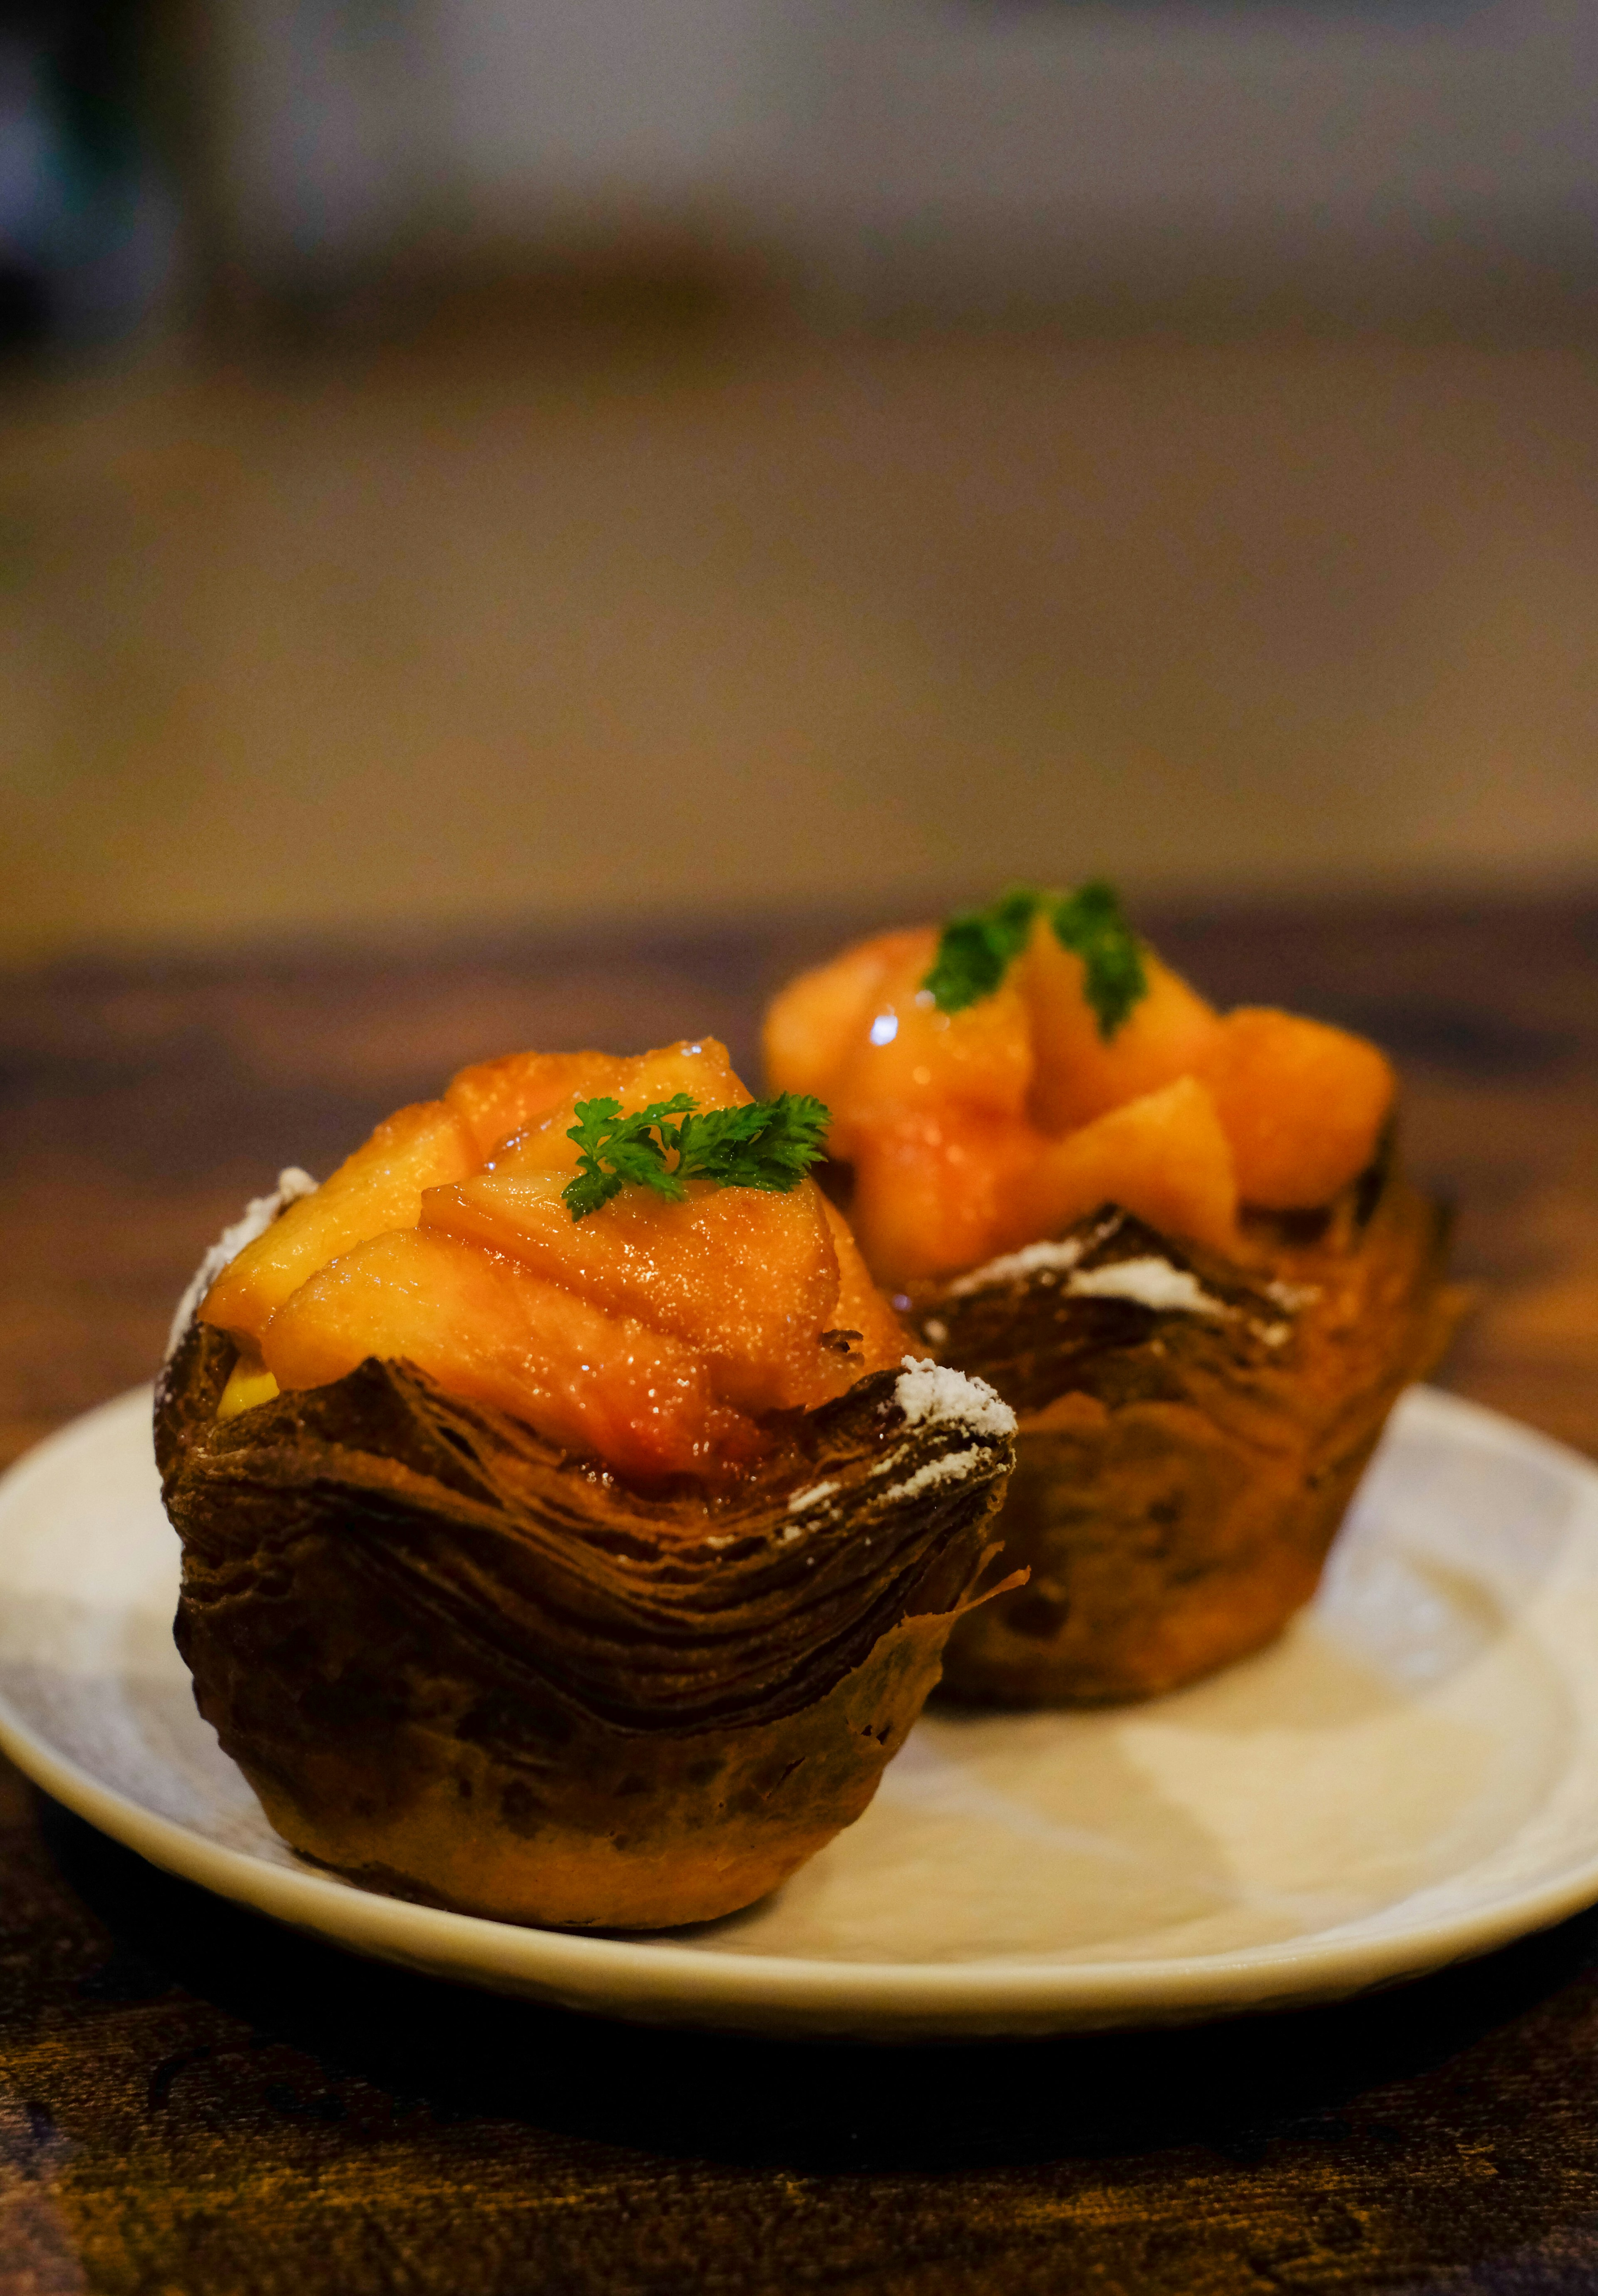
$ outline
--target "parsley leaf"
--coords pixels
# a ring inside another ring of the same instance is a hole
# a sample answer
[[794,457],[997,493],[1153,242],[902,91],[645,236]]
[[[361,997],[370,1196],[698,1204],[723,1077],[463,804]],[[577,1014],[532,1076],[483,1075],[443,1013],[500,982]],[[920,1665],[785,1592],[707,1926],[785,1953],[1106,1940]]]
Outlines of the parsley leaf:
[[831,1111],[816,1098],[783,1093],[772,1100],[685,1117],[676,1134],[680,1173],[685,1177],[704,1177],[721,1185],[746,1186],[774,1193],[788,1193],[802,1178],[809,1165],[823,1155]]
[[1149,988],[1141,946],[1125,919],[1114,888],[1105,880],[1090,881],[1056,904],[1050,921],[1061,946],[1082,957],[1085,969],[1085,995],[1095,1015],[1100,1038],[1110,1041]]
[[943,929],[934,963],[921,985],[931,993],[938,1010],[955,1013],[996,992],[1011,963],[1025,946],[1036,912],[1047,897],[1029,888],[1014,888],[986,909],[966,913],[951,920]]
[[666,1164],[667,1146],[651,1136],[658,1127],[668,1139],[675,1135],[668,1119],[696,1106],[691,1096],[681,1093],[669,1101],[655,1103],[624,1118],[619,1102],[607,1095],[574,1103],[577,1121],[566,1135],[578,1145],[578,1175],[561,1193],[575,1222],[610,1201],[627,1183],[648,1185],[670,1198],[680,1200],[685,1191]]
[[577,1121],[566,1134],[578,1145],[578,1173],[561,1193],[575,1223],[611,1201],[625,1185],[643,1185],[672,1201],[684,1200],[689,1178],[783,1193],[797,1186],[810,1165],[823,1154],[831,1112],[811,1095],[779,1095],[774,1100],[699,1112],[692,1096],[681,1094],[625,1117],[614,1098],[600,1097],[574,1103]]
[[933,965],[922,982],[939,1011],[954,1014],[996,992],[1012,962],[1024,948],[1036,915],[1045,913],[1060,945],[1081,957],[1085,967],[1084,990],[1102,1039],[1109,1042],[1148,989],[1141,946],[1124,917],[1115,890],[1105,880],[1093,880],[1064,897],[1029,888],[1014,888],[987,908],[957,915],[943,928]]

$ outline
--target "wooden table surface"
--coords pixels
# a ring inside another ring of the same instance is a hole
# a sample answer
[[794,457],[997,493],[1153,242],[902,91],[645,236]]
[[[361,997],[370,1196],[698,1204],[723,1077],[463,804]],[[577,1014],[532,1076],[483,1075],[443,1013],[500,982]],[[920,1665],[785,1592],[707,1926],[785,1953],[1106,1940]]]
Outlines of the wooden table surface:
[[[1525,2296],[1598,2288],[1598,1915],[1585,1915],[1473,1965],[1349,2007],[1165,2034],[889,2052],[645,2032],[504,2003],[347,1959],[168,1880],[12,1777],[0,1805],[0,2296],[446,2292],[454,2296],[818,2289],[931,2296],[969,2292],[1487,2291]],[[374,1119],[463,1061],[522,1044],[643,1044],[718,1030],[750,1067],[760,998],[793,963],[825,947],[840,921],[810,918],[772,930],[586,944],[543,942],[86,965],[9,979],[0,1001],[0,1442],[7,1455],[153,1369],[171,1304],[203,1245],[284,1160],[324,1169]],[[1165,947],[1222,1000],[1284,1001],[1379,1034],[1405,1064],[1413,1161],[1462,1205],[1459,1263],[1481,1300],[1442,1374],[1447,1384],[1598,1453],[1598,901],[1196,916],[1164,920]]]

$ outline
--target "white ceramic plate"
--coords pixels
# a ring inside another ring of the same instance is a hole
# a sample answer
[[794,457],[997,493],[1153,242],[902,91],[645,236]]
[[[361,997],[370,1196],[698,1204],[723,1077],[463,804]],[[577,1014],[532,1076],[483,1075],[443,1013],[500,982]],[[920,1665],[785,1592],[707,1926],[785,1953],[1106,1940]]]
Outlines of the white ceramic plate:
[[628,1938],[562,1935],[437,1911],[363,1891],[301,1865],[268,1829],[248,1788],[197,1714],[170,1636],[178,1550],[160,1504],[143,1391],[94,1411],[41,1447],[0,1481],[0,1744],[46,1791],[158,1866],[341,1946],[449,1978],[641,2021],[879,2037],[1037,2032],[1195,2019],[1344,1996],[1484,1951],[1598,1899],[1598,1468],[1511,1422],[1433,1391],[1415,1390],[1402,1404],[1314,1605],[1273,1650],[1192,1689],[1145,1705],[1086,1714],[924,1717],[865,1816],[773,1898],[742,1915],[689,1931]]

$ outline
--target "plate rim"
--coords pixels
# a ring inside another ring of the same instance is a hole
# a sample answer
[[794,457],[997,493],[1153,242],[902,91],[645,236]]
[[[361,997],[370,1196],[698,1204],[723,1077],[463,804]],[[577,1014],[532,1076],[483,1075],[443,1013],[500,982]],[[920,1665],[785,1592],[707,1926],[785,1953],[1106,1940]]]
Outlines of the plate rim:
[[[509,1990],[588,2011],[654,2021],[823,2032],[872,2030],[936,2037],[1144,2025],[1346,1997],[1474,1957],[1563,1919],[1598,1899],[1598,1849],[1563,1871],[1454,1912],[1351,1937],[1331,1931],[1230,1952],[1116,1961],[971,1960],[931,1963],[712,1952],[672,1943],[665,1931],[629,1937],[534,1928],[383,1896],[307,1867],[283,1866],[212,1841],[98,1778],[39,1734],[0,1689],[0,1748],[37,1786],[149,1863],[225,1898],[345,1948],[455,1981]],[[1424,1385],[1407,1390],[1397,1408],[1437,1428],[1489,1436],[1598,1491],[1598,1464],[1520,1421],[1449,1392]],[[152,1390],[142,1385],[106,1401],[45,1438],[0,1474],[0,1534],[22,1487],[49,1476],[62,1454],[74,1454],[108,1423],[148,1408]]]

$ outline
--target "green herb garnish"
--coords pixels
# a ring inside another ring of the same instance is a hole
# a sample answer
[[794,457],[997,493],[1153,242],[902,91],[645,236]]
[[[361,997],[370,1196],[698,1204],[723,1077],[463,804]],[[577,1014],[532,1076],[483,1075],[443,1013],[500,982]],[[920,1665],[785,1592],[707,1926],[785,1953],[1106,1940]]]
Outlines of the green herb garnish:
[[1061,946],[1082,958],[1085,968],[1085,992],[1102,1039],[1110,1040],[1148,988],[1141,946],[1124,918],[1115,890],[1104,880],[1093,880],[1064,897],[1035,889],[1014,888],[986,909],[957,915],[943,930],[933,965],[922,983],[941,1012],[955,1013],[996,993],[1012,961],[1024,947],[1036,915],[1044,913]]
[[1086,996],[1095,1015],[1100,1038],[1109,1042],[1148,990],[1148,980],[1140,944],[1124,918],[1114,887],[1102,879],[1090,881],[1055,904],[1049,922],[1061,946],[1084,960]]
[[810,1165],[823,1156],[831,1112],[818,1099],[784,1093],[769,1101],[697,1112],[697,1103],[685,1093],[625,1116],[618,1101],[605,1096],[574,1103],[577,1121],[566,1135],[578,1145],[578,1173],[561,1192],[575,1223],[608,1202],[627,1184],[646,1185],[670,1201],[684,1201],[687,1180],[699,1177],[723,1186],[745,1186],[770,1193],[788,1193],[800,1182]]
[[1046,898],[1032,889],[1018,888],[1007,892],[987,908],[958,915],[943,927],[934,964],[920,986],[931,993],[938,1011],[954,1013],[996,993],[1012,961],[1025,947],[1035,914]]

